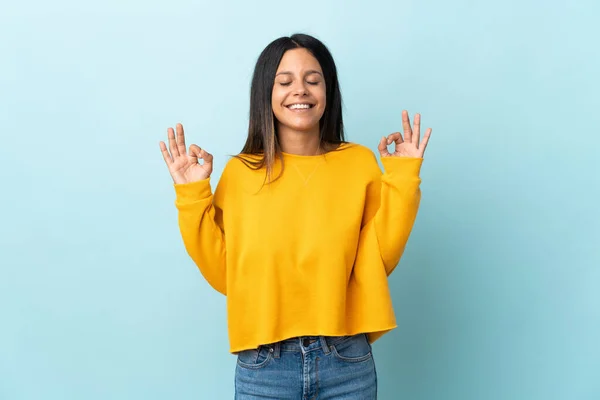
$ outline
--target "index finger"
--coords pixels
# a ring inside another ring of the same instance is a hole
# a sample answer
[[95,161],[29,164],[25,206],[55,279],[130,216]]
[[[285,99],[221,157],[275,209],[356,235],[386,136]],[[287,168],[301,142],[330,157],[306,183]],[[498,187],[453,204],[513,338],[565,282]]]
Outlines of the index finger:
[[387,148],[387,140],[388,140],[385,136],[381,138],[379,143],[378,146],[378,150],[381,156],[384,157],[390,156],[390,154]]

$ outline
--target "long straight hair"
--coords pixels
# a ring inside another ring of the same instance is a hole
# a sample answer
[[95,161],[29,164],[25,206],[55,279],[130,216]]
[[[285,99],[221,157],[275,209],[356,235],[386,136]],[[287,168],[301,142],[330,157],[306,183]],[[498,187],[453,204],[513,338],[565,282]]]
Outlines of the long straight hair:
[[[282,164],[281,172],[275,179],[279,178],[283,172],[283,159],[272,106],[272,92],[277,69],[285,52],[292,49],[303,48],[310,52],[318,61],[322,69],[326,87],[326,104],[323,116],[319,122],[320,128],[320,146],[340,144],[345,142],[342,115],[342,102],[335,62],[327,47],[319,40],[307,34],[295,34],[290,37],[281,37],[268,44],[257,59],[252,79],[250,94],[250,109],[248,134],[246,142],[238,158],[242,160],[248,167],[256,170],[266,168],[265,181],[273,182],[271,178],[275,161],[278,157]],[[252,155],[257,157],[243,157],[243,155]]]

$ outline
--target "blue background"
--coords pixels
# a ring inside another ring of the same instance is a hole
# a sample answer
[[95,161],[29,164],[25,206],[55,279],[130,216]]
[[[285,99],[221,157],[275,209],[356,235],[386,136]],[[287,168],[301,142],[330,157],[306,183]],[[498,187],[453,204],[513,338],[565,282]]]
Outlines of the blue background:
[[441,400],[591,400],[600,398],[600,243],[598,135],[600,101],[598,1],[453,1],[285,2],[129,1],[80,2],[59,0],[3,3],[0,9],[0,180],[0,399],[232,399],[235,358],[228,353],[225,299],[209,287],[186,254],[178,232],[172,183],[157,144],[166,137],[166,128],[182,121],[190,143],[196,142],[215,154],[217,179],[229,154],[239,152],[246,136],[250,77],[257,55],[273,39],[299,31],[315,35],[328,45],[338,63],[348,137],[375,150],[379,138],[401,128],[401,109],[422,113],[423,125],[434,129],[422,171],[423,203],[401,264],[390,278],[399,327],[374,344],[382,399]]

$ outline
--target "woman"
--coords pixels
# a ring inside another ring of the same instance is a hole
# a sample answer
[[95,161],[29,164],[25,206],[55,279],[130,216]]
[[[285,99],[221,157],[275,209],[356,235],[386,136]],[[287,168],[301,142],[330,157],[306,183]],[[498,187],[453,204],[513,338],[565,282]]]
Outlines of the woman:
[[[228,161],[213,195],[210,184],[213,156],[194,144],[187,149],[181,124],[168,129],[168,148],[163,141],[159,145],[174,182],[181,235],[188,253],[212,287],[227,296],[230,351],[238,356],[235,378],[236,399],[376,399],[377,379],[370,343],[396,326],[387,280],[400,258],[416,217],[420,198],[419,173],[431,128],[420,143],[420,115],[416,114],[412,130],[406,110],[402,114],[404,135],[397,132],[381,139],[378,147],[385,173],[381,173],[375,156],[368,148],[344,140],[340,92],[334,60],[328,50],[319,40],[307,35],[299,34],[275,40],[264,49],[257,61],[252,81],[248,138],[240,154]],[[396,150],[390,154],[386,148],[393,143]]]

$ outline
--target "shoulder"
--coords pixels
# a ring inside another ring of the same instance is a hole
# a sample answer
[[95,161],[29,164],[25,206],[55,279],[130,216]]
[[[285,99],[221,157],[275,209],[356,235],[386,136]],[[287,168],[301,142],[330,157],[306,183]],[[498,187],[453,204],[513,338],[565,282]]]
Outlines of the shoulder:
[[232,175],[237,175],[244,172],[249,172],[247,171],[252,169],[249,167],[256,163],[260,162],[262,158],[258,155],[240,154],[230,156],[223,169],[223,174]]
[[350,142],[346,142],[333,152],[341,152],[344,159],[361,168],[362,169],[366,169],[374,173],[380,172],[380,170],[376,154],[369,147],[356,143]]
[[345,142],[337,149],[332,151],[337,152],[337,151],[345,153],[348,157],[357,158],[360,160],[364,160],[375,161],[377,160],[375,153],[369,148],[365,146],[358,143],[350,142]]
[[216,198],[219,203],[224,203],[224,199],[232,196],[236,197],[239,192],[240,184],[241,183],[248,181],[250,173],[255,172],[248,166],[248,162],[257,161],[256,157],[240,154],[235,155],[230,155],[227,160],[218,179],[218,183],[216,187],[215,194]]
[[245,184],[251,181],[260,180],[264,180],[265,168],[257,168],[258,163],[263,159],[260,155],[237,154],[235,155],[229,155],[227,161],[226,161],[219,179],[219,185],[224,186],[237,186],[241,183]]

